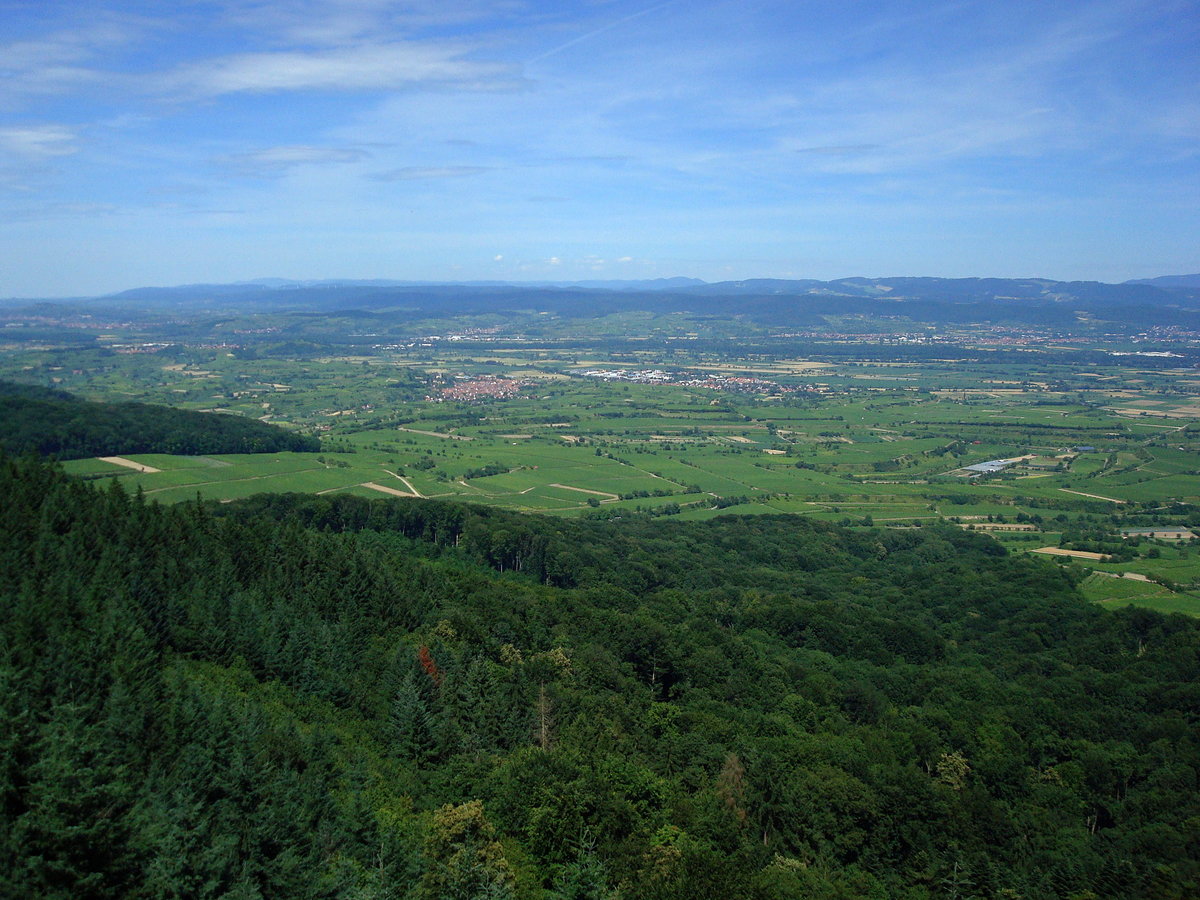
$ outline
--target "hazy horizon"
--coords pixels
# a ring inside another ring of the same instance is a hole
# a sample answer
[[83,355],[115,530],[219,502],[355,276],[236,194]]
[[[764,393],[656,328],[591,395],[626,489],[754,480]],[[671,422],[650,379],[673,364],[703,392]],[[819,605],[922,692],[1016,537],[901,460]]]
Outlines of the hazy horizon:
[[[331,285],[397,287],[419,286],[442,287],[462,286],[466,287],[495,285],[536,288],[557,287],[586,287],[618,289],[619,285],[643,285],[658,282],[682,281],[705,285],[734,284],[750,281],[767,280],[819,281],[829,283],[854,279],[885,281],[905,278],[924,279],[940,279],[948,276],[910,275],[845,275],[829,279],[767,279],[754,276],[710,281],[686,275],[668,275],[642,279],[618,279],[588,278],[569,280],[536,279],[522,280],[480,279],[429,280],[421,279],[361,278],[356,277],[296,279],[278,276],[267,276],[223,282],[200,282],[127,285],[117,290],[94,294],[56,295],[33,295],[0,297],[3,302],[48,301],[81,301],[103,299],[138,290],[184,290],[211,287],[302,287]],[[952,276],[956,280],[993,280],[1069,282],[1038,275],[1001,276],[986,275]],[[1162,277],[1200,280],[1200,274],[1173,273]],[[1078,283],[1122,284],[1120,282],[1100,282],[1096,279],[1071,279]],[[1153,279],[1132,279],[1133,283]]]

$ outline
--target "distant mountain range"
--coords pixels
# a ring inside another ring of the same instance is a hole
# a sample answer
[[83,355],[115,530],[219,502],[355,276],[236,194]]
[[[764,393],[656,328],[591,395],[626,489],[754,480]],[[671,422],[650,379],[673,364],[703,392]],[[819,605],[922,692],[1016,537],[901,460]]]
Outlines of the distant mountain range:
[[1167,288],[1200,288],[1200,274],[1186,275],[1161,276],[1157,278],[1133,280],[1125,283],[1130,284],[1145,284]]
[[665,293],[697,296],[756,296],[760,297],[841,296],[899,301],[928,300],[963,303],[1012,300],[1109,305],[1189,305],[1200,296],[1200,275],[1179,275],[1129,281],[1121,284],[1029,278],[852,277],[828,281],[809,279],[752,279],[710,283],[694,278],[680,277],[645,280],[601,280],[566,282],[518,282],[490,281],[442,282],[337,279],[302,281],[274,278],[226,284],[200,284],[166,287],[140,287],[99,298],[107,301],[162,302],[207,299],[215,301],[271,295],[283,305],[307,305],[306,300],[327,299],[331,294],[377,299],[384,295],[407,298],[425,291],[454,291],[466,295],[493,292],[507,296],[514,292],[586,291],[590,292]]
[[190,296],[197,293],[226,296],[265,291],[299,291],[313,289],[346,288],[427,288],[434,287],[479,289],[484,288],[572,288],[613,291],[656,291],[679,290],[708,285],[702,279],[684,277],[637,280],[536,281],[532,282],[490,281],[457,281],[445,282],[375,279],[338,279],[296,280],[280,278],[263,278],[240,282],[213,284],[206,283],[164,287],[141,287],[106,295],[102,299],[157,297],[169,292],[176,296]]
[[831,316],[893,317],[926,323],[1018,323],[1068,326],[1082,318],[1136,325],[1178,325],[1200,331],[1200,276],[1170,276],[1115,284],[1082,281],[1064,282],[1041,278],[854,277],[832,280],[752,279],[712,283],[683,277],[646,280],[521,283],[503,282],[434,283],[379,280],[337,280],[299,281],[271,278],[239,283],[139,288],[85,301],[70,301],[74,308],[235,313],[284,312],[396,320],[539,312],[584,319],[621,312],[682,313],[711,318],[741,317],[770,326],[801,326],[825,322]]

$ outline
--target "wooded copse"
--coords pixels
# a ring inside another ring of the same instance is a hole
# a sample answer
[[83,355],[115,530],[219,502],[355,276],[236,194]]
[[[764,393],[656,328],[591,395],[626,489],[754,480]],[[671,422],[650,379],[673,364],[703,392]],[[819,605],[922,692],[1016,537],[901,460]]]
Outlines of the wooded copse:
[[31,452],[66,459],[133,453],[158,453],[199,455],[215,453],[254,453],[288,451],[320,451],[317,437],[295,433],[273,425],[235,415],[205,413],[146,403],[96,403],[62,391],[0,381],[0,419],[5,423],[0,439],[0,451],[16,454]]

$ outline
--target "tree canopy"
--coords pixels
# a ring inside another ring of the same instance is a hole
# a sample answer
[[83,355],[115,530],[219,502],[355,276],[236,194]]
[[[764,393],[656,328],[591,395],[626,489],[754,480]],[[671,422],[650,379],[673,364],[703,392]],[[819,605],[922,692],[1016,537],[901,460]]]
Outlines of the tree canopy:
[[278,426],[234,415],[213,414],[143,403],[101,403],[88,401],[63,391],[0,381],[0,419],[5,423],[0,438],[0,451],[16,454],[32,452],[68,459],[135,453],[164,453],[189,455],[321,450],[316,437],[290,432]]
[[705,523],[549,520],[437,502],[276,495],[223,505],[157,506],[112,485],[71,481],[52,465],[0,459],[0,853],[0,895],[56,897],[512,897],[516,898],[1189,897],[1199,894],[1200,624],[1186,617],[1090,607],[1054,564],[1008,555],[987,537],[949,528],[850,530],[785,516],[723,517]]

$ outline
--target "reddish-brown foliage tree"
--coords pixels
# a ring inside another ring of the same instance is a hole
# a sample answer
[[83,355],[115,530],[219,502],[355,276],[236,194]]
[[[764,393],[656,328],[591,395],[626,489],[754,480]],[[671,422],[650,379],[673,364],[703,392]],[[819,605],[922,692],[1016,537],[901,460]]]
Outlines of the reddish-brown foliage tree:
[[440,686],[441,677],[441,673],[427,646],[423,645],[419,648],[418,655],[419,661],[423,669],[426,673],[436,685]]

